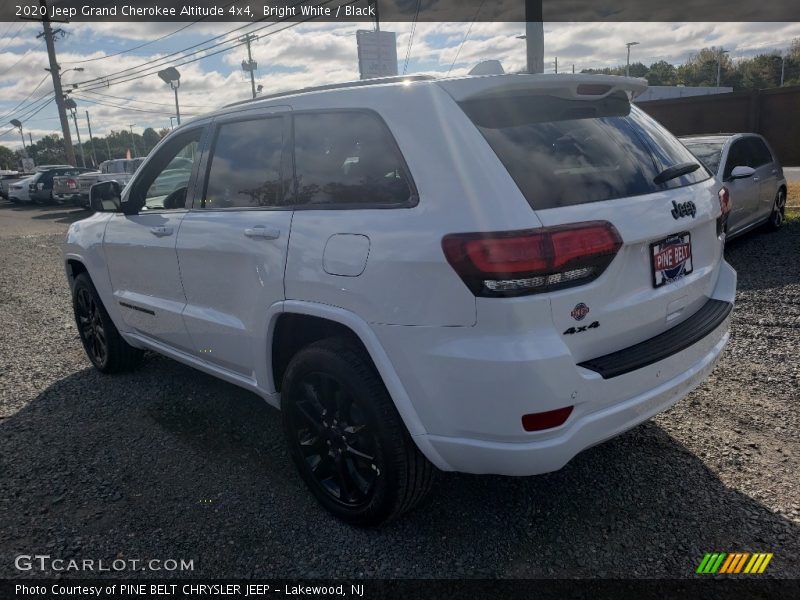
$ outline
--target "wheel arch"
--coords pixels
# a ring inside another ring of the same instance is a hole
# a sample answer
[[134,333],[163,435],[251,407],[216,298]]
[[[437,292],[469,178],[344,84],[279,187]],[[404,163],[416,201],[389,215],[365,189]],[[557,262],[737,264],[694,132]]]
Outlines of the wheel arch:
[[75,279],[81,274],[85,272],[91,281],[91,276],[88,271],[88,269],[82,260],[77,257],[71,256],[65,259],[65,269],[70,289],[74,286]]
[[[334,335],[348,337],[364,349],[382,380],[408,431],[423,454],[440,469],[450,470],[446,463],[429,443],[425,429],[400,379],[382,345],[368,323],[353,313],[338,307],[301,301],[288,300],[283,303],[282,310],[274,315],[269,332],[268,347],[270,359],[269,368],[275,389],[280,390],[279,379],[291,359],[293,346],[280,347],[283,341],[291,338],[298,330],[293,327],[301,326],[294,353],[305,345],[299,343],[306,339],[308,343]],[[317,330],[309,330],[315,326],[322,328]]]

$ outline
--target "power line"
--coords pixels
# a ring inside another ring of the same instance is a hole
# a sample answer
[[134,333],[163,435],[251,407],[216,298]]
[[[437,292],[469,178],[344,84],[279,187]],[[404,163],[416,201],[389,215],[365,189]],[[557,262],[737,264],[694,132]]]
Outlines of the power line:
[[[146,100],[136,100],[131,98],[123,97],[107,94],[103,94],[92,90],[79,88],[76,92],[83,93],[89,93],[95,96],[97,96],[138,103],[172,107],[175,106],[171,103],[164,103]],[[181,103],[181,106],[192,108],[216,108],[216,106],[210,105],[193,105]]]
[[[71,95],[76,98],[89,103],[102,106],[115,108],[130,111],[162,115],[169,115],[173,113],[170,111],[162,111],[150,110],[109,103],[89,98],[73,92]],[[187,116],[195,116],[191,113],[187,113]]]
[[5,51],[5,50],[11,43],[11,42],[15,40],[28,23],[26,22],[20,22],[20,26],[16,33],[8,39],[6,43],[0,51],[1,52]]
[[[157,71],[149,71],[143,74],[143,70],[165,66],[170,63],[170,58],[183,54],[184,55],[174,60],[182,60],[191,56],[228,44],[233,44],[228,48],[209,54],[197,60],[242,46],[245,42],[239,42],[235,39],[230,39],[186,53],[187,51],[207,44],[213,41],[263,21],[264,17],[253,23],[249,23],[183,49],[112,74],[93,78],[67,85],[73,85],[82,86],[88,84],[92,85],[91,89],[101,89],[110,85],[130,81],[140,77],[131,77],[134,73],[146,76],[153,74]],[[253,33],[276,25],[289,19],[291,14],[283,18],[249,32]],[[291,27],[314,18],[309,17],[302,21],[294,22]],[[334,0],[326,0],[314,6],[323,6]],[[303,4],[304,0],[300,0],[291,7],[296,7]],[[196,61],[188,61],[173,66],[180,66],[180,64],[188,64]],[[351,0],[350,4],[359,0]],[[283,31],[285,28],[277,31]],[[273,32],[264,35],[269,35]]]
[[[29,99],[44,82],[49,76],[47,73],[26,98],[25,98],[14,107],[0,117],[1,120],[11,115],[23,104]],[[37,102],[42,99],[40,98],[33,102]]]
[[9,67],[5,69],[1,74],[0,72],[0,77],[4,76],[4,75],[10,71],[20,63],[34,48],[29,48],[29,49],[25,51],[19,59],[13,64]]
[[476,20],[485,1],[486,0],[482,0],[478,8],[460,45],[447,73],[448,77],[450,73],[455,64],[458,57],[462,49],[470,34],[472,28]]
[[[119,79],[106,84],[99,84],[94,87],[87,88],[85,91],[89,91],[97,89],[103,89],[112,85],[116,85],[143,78],[157,73],[160,67],[165,65],[156,65],[154,70],[129,77],[126,79]],[[177,67],[193,63],[221,53],[227,52],[237,47],[244,45],[245,42],[237,43],[230,47],[215,51],[202,56],[171,65]],[[268,32],[260,37],[265,37],[282,32],[314,18],[315,17],[309,17],[303,21],[294,22],[281,29]],[[351,4],[360,0],[352,0],[342,5],[344,6]],[[327,0],[318,6],[321,6],[333,0]]]
[[415,16],[413,21],[408,44],[404,64],[403,73],[405,76],[407,69],[408,65],[416,27],[421,3],[421,0],[417,0]]
[[[114,53],[98,57],[76,61],[66,62],[63,64],[79,64],[101,60],[117,56],[134,51],[161,41],[178,33],[208,18],[208,16],[203,16],[201,18],[160,37],[136,46]],[[223,10],[228,8],[238,0],[233,0],[222,7]]]
[[102,60],[128,53],[156,43],[174,35],[194,25],[200,21],[194,21],[172,32],[155,39],[133,47],[110,54],[99,57],[75,61],[64,62],[63,64],[67,65],[80,64]]

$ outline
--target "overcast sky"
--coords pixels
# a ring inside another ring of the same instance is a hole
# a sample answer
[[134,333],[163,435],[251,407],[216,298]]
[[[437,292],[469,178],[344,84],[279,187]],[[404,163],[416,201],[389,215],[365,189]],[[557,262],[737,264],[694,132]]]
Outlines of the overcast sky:
[[[677,65],[704,46],[723,46],[735,60],[765,51],[786,49],[794,37],[800,37],[800,23],[545,23],[545,72],[552,72],[556,55],[560,71],[625,64],[625,42],[640,41],[632,50],[631,60],[648,64],[662,59]],[[55,43],[65,84],[109,76],[227,33],[242,25],[234,23],[158,23],[76,23],[61,26],[68,35]],[[260,28],[260,37],[253,45],[253,57],[258,63],[256,81],[267,93],[359,78],[355,30],[373,28],[373,23],[336,25],[282,24],[252,24],[213,41],[218,43]],[[54,102],[31,115],[52,92],[44,41],[36,37],[42,26],[32,22],[0,23],[0,134],[0,144],[15,148],[20,145],[18,132],[5,124],[12,118],[24,119],[24,130],[33,134],[34,139],[60,130]],[[405,72],[462,75],[483,59],[499,59],[507,71],[520,70],[525,64],[525,42],[516,37],[524,33],[524,23],[473,23],[465,23],[418,23]],[[144,78],[84,92],[98,83],[80,85],[76,93],[82,139],[87,139],[85,109],[90,111],[93,133],[100,135],[111,129],[127,129],[131,123],[139,133],[146,127],[168,127],[174,111],[172,91],[155,74]],[[242,46],[181,66],[180,100],[182,117],[202,114],[218,106],[250,97],[250,84],[240,68],[247,51]],[[382,23],[382,29],[396,32],[399,70],[403,74],[412,23]],[[167,60],[182,62],[179,54]],[[83,72],[67,71],[82,66]],[[115,57],[101,58],[124,51]]]

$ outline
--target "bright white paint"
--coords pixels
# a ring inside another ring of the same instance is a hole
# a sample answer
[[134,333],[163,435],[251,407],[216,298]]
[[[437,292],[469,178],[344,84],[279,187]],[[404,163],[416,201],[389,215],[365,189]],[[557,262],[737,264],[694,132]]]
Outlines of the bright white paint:
[[[485,95],[496,89],[536,89],[573,97],[578,82],[610,82],[634,94],[643,88],[639,80],[590,76],[544,77],[512,75],[435,82],[423,81],[306,93],[234,107],[209,116],[208,123],[242,112],[254,115],[317,109],[354,108],[375,110],[388,125],[411,171],[420,201],[411,208],[346,210],[196,210],[154,211],[146,217],[174,230],[173,236],[139,235],[141,216],[97,215],[70,227],[64,255],[85,263],[114,321],[130,344],[155,350],[262,395],[272,406],[280,404],[271,368],[272,333],[277,317],[287,312],[324,317],[349,327],[363,342],[420,451],[441,469],[479,473],[534,474],[559,468],[581,450],[638,424],[679,400],[708,375],[728,339],[727,323],[693,346],[665,360],[609,380],[576,365],[583,360],[625,348],[663,332],[692,315],[709,297],[733,302],[737,275],[722,258],[723,240],[716,236],[716,219],[720,212],[714,180],[646,196],[534,211],[490,147],[452,98]],[[620,233],[625,244],[606,272],[590,284],[547,294],[502,299],[474,297],[443,257],[441,237],[453,232],[517,230],[589,220],[610,220]],[[692,231],[694,273],[679,281],[653,290],[649,270],[649,244],[678,229]],[[521,430],[520,415],[568,406],[576,407],[565,425],[535,434]],[[585,302],[603,326],[584,336],[562,334],[577,302]],[[116,301],[128,297],[158,313],[154,324],[122,313]],[[670,214],[671,203],[691,200],[697,205],[697,217],[677,223]],[[247,236],[244,230],[262,226],[278,234],[261,240]],[[326,251],[331,239],[346,242]]]

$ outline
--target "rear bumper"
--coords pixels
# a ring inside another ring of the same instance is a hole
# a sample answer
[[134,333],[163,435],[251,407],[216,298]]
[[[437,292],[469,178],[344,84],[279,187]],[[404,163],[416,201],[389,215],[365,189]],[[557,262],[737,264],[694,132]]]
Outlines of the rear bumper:
[[597,411],[588,413],[560,428],[557,436],[525,443],[500,443],[480,440],[429,435],[427,440],[451,470],[479,474],[489,473],[516,476],[534,475],[558,470],[583,450],[614,437],[666,410],[704,381],[713,369],[729,337],[726,320],[714,337],[718,340],[703,357],[681,376],[674,378],[647,392]]
[[[707,378],[727,344],[730,318],[727,310],[700,339],[664,358],[606,379],[600,373],[576,364],[551,323],[534,323],[514,336],[492,334],[475,328],[419,328],[373,326],[402,381],[427,433],[415,437],[420,448],[440,469],[480,474],[533,475],[559,469],[582,450],[613,437],[669,408]],[[521,424],[521,415],[573,406],[574,410],[562,426],[538,432],[525,432]],[[723,261],[711,298],[725,304],[734,301],[736,273]]]

